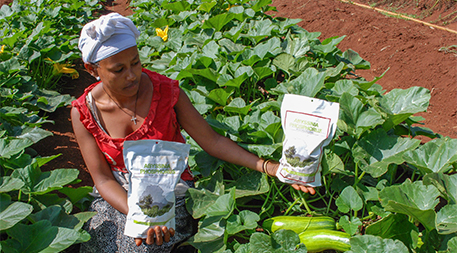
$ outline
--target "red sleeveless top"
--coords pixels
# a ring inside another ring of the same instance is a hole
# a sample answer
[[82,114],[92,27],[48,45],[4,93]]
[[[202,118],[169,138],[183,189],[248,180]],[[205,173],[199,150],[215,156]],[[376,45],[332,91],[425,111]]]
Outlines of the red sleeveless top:
[[[123,144],[125,140],[155,139],[185,143],[185,140],[181,133],[181,129],[175,114],[174,107],[178,100],[180,92],[179,83],[177,81],[143,68],[142,72],[147,74],[153,85],[153,94],[149,112],[141,126],[135,131],[124,138],[112,138],[100,128],[94,118],[86,104],[86,96],[99,82],[93,84],[86,88],[84,94],[72,102],[72,106],[77,108],[80,114],[80,120],[85,127],[94,137],[112,170],[127,173],[123,158]],[[184,181],[193,180],[193,177],[187,168],[181,176]]]

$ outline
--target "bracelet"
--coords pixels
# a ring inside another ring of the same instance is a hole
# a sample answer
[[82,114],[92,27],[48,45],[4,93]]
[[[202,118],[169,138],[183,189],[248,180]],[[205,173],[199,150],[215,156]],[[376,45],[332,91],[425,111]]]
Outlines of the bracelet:
[[270,176],[266,170],[267,166],[267,165],[270,161],[270,159],[266,159],[266,161],[265,159],[262,165],[262,169],[263,173],[268,174],[266,175]]

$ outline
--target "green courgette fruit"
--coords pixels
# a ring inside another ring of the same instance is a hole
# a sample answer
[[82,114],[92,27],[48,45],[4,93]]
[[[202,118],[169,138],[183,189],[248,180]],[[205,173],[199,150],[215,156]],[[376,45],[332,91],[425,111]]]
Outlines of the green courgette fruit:
[[263,228],[269,231],[274,232],[281,229],[286,229],[291,230],[297,233],[297,234],[307,230],[322,229],[335,229],[335,221],[332,217],[325,216],[307,217],[297,216],[277,216],[265,220],[262,225]]
[[351,236],[348,233],[336,230],[320,229],[316,230],[309,230],[299,233],[300,242],[304,244],[309,252],[320,252],[326,250],[334,250],[338,251],[343,252],[347,251],[351,249],[350,243],[349,241]]

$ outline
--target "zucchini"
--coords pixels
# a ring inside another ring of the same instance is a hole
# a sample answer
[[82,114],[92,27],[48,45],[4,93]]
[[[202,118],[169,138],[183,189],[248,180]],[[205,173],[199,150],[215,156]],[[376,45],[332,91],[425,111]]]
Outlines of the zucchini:
[[271,232],[274,232],[281,229],[286,229],[294,231],[298,234],[302,232],[307,230],[322,229],[335,229],[335,221],[332,217],[325,216],[307,217],[305,216],[277,216],[265,220],[262,225],[263,228]]
[[350,243],[349,241],[351,236],[348,233],[336,230],[320,229],[316,230],[309,230],[299,233],[300,242],[304,244],[309,252],[320,252],[326,250],[334,250],[343,252],[347,251],[351,249]]

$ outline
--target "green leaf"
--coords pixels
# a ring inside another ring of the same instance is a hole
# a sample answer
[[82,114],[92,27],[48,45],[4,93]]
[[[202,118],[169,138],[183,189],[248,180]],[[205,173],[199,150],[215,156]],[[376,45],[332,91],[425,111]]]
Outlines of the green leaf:
[[436,228],[439,234],[449,234],[457,232],[457,205],[453,205],[449,204],[440,209],[441,210],[437,213],[436,220]]
[[452,204],[457,204],[457,174],[449,175],[438,173],[431,173],[424,176],[423,181],[425,185],[431,185],[435,186],[448,201]]
[[302,244],[300,244],[300,240],[298,234],[290,230],[286,230],[282,229],[275,232],[271,235],[271,237],[263,233],[255,233],[251,235],[250,240],[250,252],[255,253],[263,253],[267,252],[274,253],[283,253],[290,252],[305,253],[307,252],[306,247]]
[[326,175],[334,173],[342,173],[345,171],[344,166],[344,164],[340,157],[336,154],[331,152],[328,150],[326,150],[322,159],[321,166],[322,164],[322,175]]
[[0,193],[7,192],[8,192],[21,189],[24,184],[25,183],[21,180],[16,178],[12,178],[8,176],[5,176],[0,178]]
[[380,237],[371,235],[364,235],[362,236],[358,235],[351,238],[350,241],[351,246],[351,250],[347,251],[347,253],[367,253],[365,252],[373,253],[383,253],[387,252],[404,253],[409,253],[408,249],[401,241],[397,240],[388,239],[384,239]]
[[448,247],[446,252],[452,253],[453,252],[457,252],[457,237],[454,237],[450,239],[447,244]]
[[0,157],[2,157],[8,159],[22,151],[26,148],[34,144],[31,140],[27,139],[12,139],[8,141],[4,139],[0,139]]
[[277,28],[277,25],[274,25],[270,19],[261,19],[263,20],[251,22],[249,25],[251,25],[248,30],[246,36],[252,39],[257,43],[264,39],[266,37],[270,36],[273,29]]
[[396,185],[387,187],[380,191],[379,196],[382,206],[388,211],[402,213],[412,217],[421,222],[427,230],[431,230],[435,228],[435,219],[436,215],[435,211],[435,207],[439,202],[438,195],[439,197],[439,191],[433,186],[425,186],[422,181],[411,182],[408,178],[405,182],[400,185]]
[[290,82],[282,83],[276,88],[272,89],[279,92],[283,94],[293,94],[306,96],[311,97],[315,97],[318,93],[324,86],[324,82],[326,77],[326,72],[320,72],[313,68],[307,68],[302,74]]
[[453,139],[446,137],[442,139],[435,139],[428,142],[416,149],[404,153],[403,157],[405,161],[413,165],[419,169],[424,174],[433,172],[438,173],[444,173],[452,168],[451,164],[457,161],[457,139]]
[[371,235],[379,236],[386,239],[396,239],[401,241],[410,248],[416,248],[418,240],[418,236],[419,230],[414,224],[410,222],[407,215],[401,214],[389,214],[389,215],[381,219],[370,225],[366,228],[365,233]]
[[344,229],[344,231],[351,235],[351,236],[359,232],[359,227],[362,226],[362,223],[358,217],[351,217],[350,221],[349,218],[349,217],[345,215],[346,216],[342,216],[339,221],[339,225]]
[[203,23],[202,28],[203,29],[213,28],[217,31],[221,31],[224,26],[234,19],[235,15],[236,14],[230,13],[224,13],[217,15],[210,18]]
[[234,90],[233,88],[219,88],[217,89],[211,90],[209,94],[208,93],[208,98],[221,105],[225,106],[227,103],[228,98],[233,94]]
[[361,163],[361,169],[369,173],[374,177],[379,177],[387,172],[387,169],[390,164],[400,164],[404,162],[402,156],[406,151],[414,149],[420,145],[420,140],[391,136],[390,136],[382,129],[377,129],[359,140],[353,149],[354,159]]
[[338,124],[338,127],[344,131],[352,135],[356,135],[358,137],[365,131],[383,123],[384,121],[381,116],[376,110],[372,108],[365,110],[363,104],[360,100],[349,93],[344,92],[339,100],[340,106],[340,112]]
[[252,106],[252,104],[248,105],[247,106],[244,100],[244,99],[237,97],[239,98],[234,98],[228,105],[224,107],[224,111],[229,112],[238,113],[242,115],[247,115],[250,110]]
[[[385,111],[388,114],[390,122],[395,126],[402,122],[412,115],[416,113],[426,111],[427,107],[428,107],[430,98],[431,98],[430,91],[425,88],[421,87],[412,87],[406,90],[398,89],[394,89],[380,98],[379,101],[380,105]],[[393,126],[387,126],[390,128]]]
[[209,217],[199,221],[199,229],[197,233],[188,240],[189,243],[203,253],[208,253],[217,252],[226,248],[224,240],[224,236],[226,224],[226,220],[221,217],[213,216],[215,217]]
[[352,64],[355,68],[356,69],[370,69],[371,66],[369,62],[365,60],[356,52],[351,49],[349,49],[342,54],[343,60],[341,60]]
[[36,213],[30,215],[30,217],[33,221],[33,223],[36,223],[37,221],[44,220],[51,222],[51,225],[55,226],[68,228],[73,229],[78,223],[79,225],[79,219],[71,215],[69,215],[63,210],[61,206],[56,205],[54,206],[47,207],[47,208]]
[[260,219],[259,215],[251,211],[247,210],[243,210],[238,214],[232,214],[227,221],[227,228],[226,230],[229,235],[233,235],[247,229],[255,229],[258,225],[257,223]]
[[30,205],[25,203],[19,202],[13,202],[13,203],[0,213],[0,230],[5,230],[12,227],[32,213],[33,209],[34,208]]
[[323,40],[321,44],[315,45],[312,48],[312,50],[319,51],[323,53],[323,54],[327,54],[332,52],[334,51],[338,51],[338,49],[336,46],[347,36],[343,36],[339,37],[335,36],[336,37],[331,37],[324,40]]
[[231,215],[235,207],[235,190],[233,187],[228,193],[218,197],[214,203],[212,205],[208,206],[207,211],[206,209],[205,214],[207,217],[218,216],[222,217],[226,219]]
[[285,53],[283,53],[275,57],[272,63],[277,67],[280,69],[281,69],[287,73],[289,73],[292,68],[295,64],[295,59],[291,54]]
[[332,95],[337,96],[341,96],[344,92],[348,93],[353,96],[354,96],[358,95],[359,91],[355,86],[352,80],[342,79],[344,80],[338,80],[332,88],[331,91],[332,91]]
[[170,10],[178,12],[182,12],[188,10],[190,10],[189,9],[191,5],[186,1],[178,1],[174,2],[164,1],[161,6],[164,9]]
[[249,171],[241,177],[236,180],[233,184],[226,184],[227,190],[234,186],[235,190],[235,197],[236,199],[247,196],[258,195],[268,192],[270,188],[267,180],[264,174],[260,173],[256,171]]
[[[12,176],[19,178],[26,182],[26,186],[23,190],[24,193],[29,194],[44,194],[54,190],[59,189],[77,179],[79,172],[77,169],[55,169],[49,172],[39,172],[39,169],[33,169],[29,166],[23,169],[18,169],[13,172]],[[30,175],[33,175],[28,179],[24,179]],[[37,173],[39,173],[39,177],[37,177]]]
[[234,79],[231,75],[225,74],[220,75],[217,81],[217,83],[220,87],[227,86],[239,88],[249,76],[247,73],[243,73],[243,74],[235,78]]
[[189,91],[188,94],[189,98],[194,106],[201,115],[202,115],[208,112],[213,106],[213,105],[208,103],[207,98],[196,91]]
[[[52,226],[50,222],[46,220],[42,220],[30,225],[18,224],[7,231],[8,234],[12,239],[7,240],[7,245],[14,240],[19,243],[14,246],[16,247],[14,252],[60,252],[67,248],[80,238],[80,234],[76,230]],[[5,247],[5,244],[1,245]]]
[[219,197],[219,195],[213,193],[205,189],[200,190],[192,188],[189,188],[186,194],[187,194],[189,198],[186,202],[186,207],[190,214],[196,219],[200,218],[205,215],[207,210]]
[[36,143],[45,138],[53,135],[52,132],[36,127],[32,128],[26,128],[22,131],[21,135],[18,135],[17,138],[23,139],[27,139],[33,142],[34,143]]
[[336,200],[335,204],[338,206],[338,210],[344,213],[348,213],[351,210],[357,211],[361,209],[363,206],[363,202],[362,200],[356,191],[352,186],[347,186],[341,193]]
[[213,7],[217,4],[217,1],[211,1],[209,2],[204,2],[199,5],[197,9],[197,10],[201,10],[205,12],[210,12]]
[[277,149],[282,147],[282,143],[268,144],[264,145],[260,144],[251,144],[239,143],[240,146],[251,152],[256,154],[261,157],[270,157]]
[[64,194],[69,197],[73,204],[77,202],[88,195],[89,193],[93,191],[93,187],[89,186],[84,186],[76,188],[65,187],[58,190],[60,192]]

